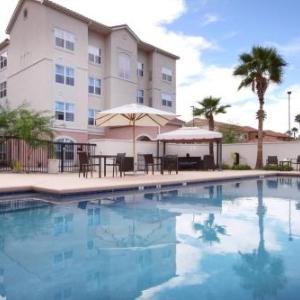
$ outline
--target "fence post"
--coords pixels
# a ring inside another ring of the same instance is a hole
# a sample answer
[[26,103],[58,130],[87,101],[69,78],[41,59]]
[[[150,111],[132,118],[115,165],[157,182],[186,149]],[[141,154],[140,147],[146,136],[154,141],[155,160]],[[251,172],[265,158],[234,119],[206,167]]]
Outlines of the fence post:
[[64,151],[65,145],[64,143],[59,145],[62,147],[60,148],[61,154],[60,152],[61,160],[61,173],[65,172],[64,171]]

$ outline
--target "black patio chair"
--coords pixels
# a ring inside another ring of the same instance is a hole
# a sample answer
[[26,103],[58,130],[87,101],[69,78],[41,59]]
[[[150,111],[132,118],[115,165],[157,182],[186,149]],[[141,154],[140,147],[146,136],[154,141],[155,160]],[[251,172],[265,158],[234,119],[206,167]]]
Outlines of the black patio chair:
[[300,161],[300,155],[298,155],[296,161],[291,161],[291,164],[295,164],[296,166],[296,170],[299,171]]
[[126,175],[126,172],[133,172],[134,170],[134,161],[133,157],[129,157],[123,156],[125,157],[121,157],[120,162],[119,168],[120,174],[121,177]]
[[214,161],[214,157],[211,155],[204,155],[203,160],[203,169],[206,170],[215,170],[216,167]]
[[268,155],[266,164],[269,165],[274,165],[278,166],[278,157],[276,156],[269,156]]
[[87,178],[88,176],[88,172],[91,172],[91,177],[93,177],[93,168],[94,164],[91,161],[87,153],[87,152],[82,151],[78,151],[79,167],[79,178],[82,172],[83,176],[83,177]]
[[106,168],[108,166],[112,166],[113,168],[113,177],[115,176],[115,172],[117,177],[118,172],[118,167],[119,169],[120,174],[121,176],[120,166],[122,158],[124,158],[126,155],[126,153],[117,153],[116,157],[113,158],[112,162],[106,162],[105,167]]
[[[166,170],[167,170],[170,175],[172,171],[175,171],[177,175],[178,173],[178,156],[176,155],[167,155],[163,157],[163,171]],[[162,173],[163,175],[163,172]]]
[[154,176],[154,168],[157,167],[161,168],[161,162],[159,160],[155,161],[155,159],[152,154],[144,154],[145,171],[148,175],[149,169],[150,166],[152,169],[152,173]]

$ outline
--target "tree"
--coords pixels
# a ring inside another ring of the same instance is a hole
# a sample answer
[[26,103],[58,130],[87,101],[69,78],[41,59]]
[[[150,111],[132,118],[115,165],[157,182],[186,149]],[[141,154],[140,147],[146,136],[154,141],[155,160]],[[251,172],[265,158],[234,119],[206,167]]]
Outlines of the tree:
[[291,131],[293,134],[294,139],[296,139],[296,135],[298,131],[298,128],[294,127],[291,129]]
[[300,114],[297,114],[295,117],[295,122],[298,123],[300,129]]
[[287,64],[281,56],[280,56],[275,48],[264,47],[258,46],[254,46],[250,53],[242,53],[239,58],[241,63],[235,68],[233,75],[240,76],[243,78],[238,88],[239,90],[244,87],[252,87],[252,91],[257,94],[259,103],[259,110],[257,111],[258,127],[258,137],[257,152],[256,169],[261,169],[263,166],[263,123],[266,116],[264,109],[264,100],[265,94],[270,83],[280,84],[282,81],[283,73],[283,69]]
[[239,143],[240,142],[243,140],[243,135],[242,131],[238,130],[235,126],[230,126],[219,130],[223,135],[222,142],[225,144]]
[[7,137],[14,137],[24,141],[28,145],[27,154],[28,163],[30,164],[30,160],[31,156],[33,150],[41,147],[48,146],[48,141],[53,139],[53,134],[51,124],[52,117],[47,115],[46,112],[41,112],[30,110],[26,104],[24,104],[14,109],[10,108],[8,104],[0,107],[0,134],[2,138]]
[[[194,116],[200,116],[204,115],[204,116],[208,121],[209,130],[210,130],[214,131],[215,127],[214,120],[214,116],[220,114],[224,114],[226,113],[226,109],[230,107],[230,105],[220,105],[220,102],[221,98],[214,98],[212,96],[205,98],[197,103],[202,107],[198,108],[196,108],[195,107]],[[213,146],[213,142],[209,144],[209,149],[210,155],[214,156]]]

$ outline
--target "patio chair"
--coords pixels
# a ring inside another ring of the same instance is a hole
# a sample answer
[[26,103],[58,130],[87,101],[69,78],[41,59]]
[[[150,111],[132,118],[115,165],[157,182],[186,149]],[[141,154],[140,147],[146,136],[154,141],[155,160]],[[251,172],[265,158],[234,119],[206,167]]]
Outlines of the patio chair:
[[125,156],[120,158],[120,162],[119,169],[121,178],[123,174],[125,177],[126,173],[127,172],[133,172],[134,170],[134,161],[133,157],[125,157]]
[[90,170],[91,174],[91,178],[93,175],[93,168],[94,164],[92,164],[90,159],[87,153],[87,152],[82,151],[78,151],[79,165],[79,178],[82,172],[83,176],[83,177],[87,178],[88,177],[88,173]]
[[276,156],[269,156],[268,155],[266,164],[269,165],[274,165],[278,166],[278,157]]
[[155,161],[155,160],[152,154],[144,154],[145,171],[148,175],[149,167],[153,168],[152,169],[152,173],[154,176],[154,167],[158,167],[161,168],[161,162],[159,161]]
[[126,153],[117,153],[116,157],[114,157],[112,162],[106,162],[105,167],[106,168],[108,166],[112,166],[113,168],[113,178],[115,174],[115,172],[117,177],[118,169],[119,167],[120,176],[121,174],[120,168],[121,160],[121,159],[125,157],[126,155]]
[[203,160],[203,169],[206,170],[215,170],[215,166],[214,159],[212,155],[204,155]]
[[296,170],[299,171],[300,161],[300,155],[298,155],[296,161],[292,161],[291,164],[295,164],[296,166]]
[[[175,171],[177,175],[178,173],[178,156],[176,155],[167,155],[163,157],[163,171],[166,170],[167,170],[170,175],[172,171]],[[163,175],[163,172],[162,173]]]

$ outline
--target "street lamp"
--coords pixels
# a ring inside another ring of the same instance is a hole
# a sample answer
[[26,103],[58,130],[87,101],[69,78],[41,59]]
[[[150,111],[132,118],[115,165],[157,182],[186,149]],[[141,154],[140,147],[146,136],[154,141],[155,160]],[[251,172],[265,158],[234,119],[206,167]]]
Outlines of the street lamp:
[[195,122],[194,118],[195,106],[191,105],[193,106],[189,106],[192,108],[192,124],[194,128],[195,126]]
[[287,92],[288,96],[288,130],[289,134],[291,131],[291,127],[290,112],[290,101],[291,93],[293,92],[289,91]]

